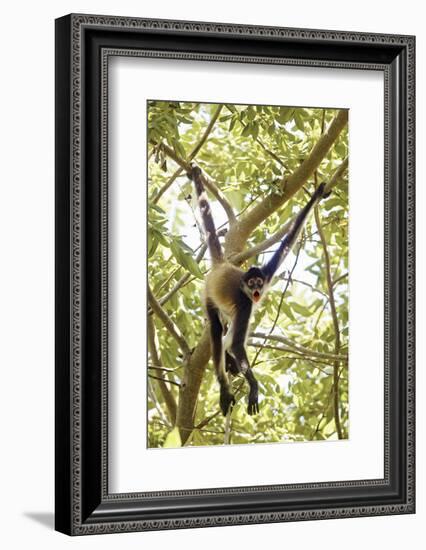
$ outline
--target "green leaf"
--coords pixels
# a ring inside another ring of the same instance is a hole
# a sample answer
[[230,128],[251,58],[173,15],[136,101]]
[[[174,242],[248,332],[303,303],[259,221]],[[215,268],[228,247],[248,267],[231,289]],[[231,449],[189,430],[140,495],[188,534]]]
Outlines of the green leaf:
[[174,140],[173,141],[173,147],[175,151],[181,158],[185,160],[186,156],[186,153],[184,148],[180,142],[180,141],[176,139]]
[[253,122],[252,125],[252,136],[254,140],[256,140],[258,136],[259,132],[259,124],[255,122]]
[[281,307],[282,311],[293,321],[294,321],[295,323],[296,319],[290,306],[286,300],[284,300]]
[[172,252],[179,264],[186,268],[191,274],[200,279],[203,279],[203,275],[198,264],[190,254],[184,250],[185,245],[176,239],[174,239],[171,243],[170,247]]
[[247,118],[250,122],[254,120],[256,116],[256,113],[254,108],[253,107],[249,107],[246,112]]
[[303,132],[305,131],[305,125],[303,119],[300,114],[298,110],[295,110],[294,115],[294,120],[298,129]]
[[252,129],[251,124],[247,124],[243,129],[242,133],[241,134],[242,136],[247,137],[252,134]]
[[232,131],[238,119],[238,116],[234,115],[233,115],[230,122],[229,127],[229,132],[233,132]]
[[307,317],[311,316],[311,312],[307,307],[302,305],[295,301],[291,301],[290,307],[295,311],[301,315]]

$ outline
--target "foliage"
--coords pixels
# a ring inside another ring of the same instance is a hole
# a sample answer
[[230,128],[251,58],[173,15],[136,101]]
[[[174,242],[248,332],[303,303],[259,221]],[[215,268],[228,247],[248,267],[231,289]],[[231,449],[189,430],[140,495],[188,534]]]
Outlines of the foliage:
[[[254,318],[248,348],[250,359],[260,386],[260,414],[252,417],[247,414],[247,385],[239,375],[232,380],[238,402],[232,411],[231,440],[232,444],[334,439],[338,437],[333,392],[338,387],[337,403],[342,437],[348,436],[348,188],[345,174],[337,181],[332,194],[318,206],[318,217],[328,253],[339,334],[338,345],[331,307],[324,247],[314,216],[310,218],[303,235]],[[191,349],[196,348],[206,323],[201,300],[204,274],[209,270],[208,251],[200,261],[196,260],[204,241],[191,183],[183,170],[168,187],[169,180],[179,167],[158,144],[167,144],[178,158],[188,161],[220,106],[213,104],[151,101],[148,110],[149,153],[148,230],[148,278],[152,292]],[[209,134],[196,155],[196,162],[223,193],[238,217],[272,192],[283,193],[282,181],[298,168],[336,115],[336,111],[331,109],[241,105],[223,105]],[[149,446],[181,446],[180,437],[165,398],[166,393],[179,404],[179,385],[183,383],[187,358],[177,340],[158,316],[149,309],[154,321],[156,350],[149,353],[148,372],[150,389],[148,398]],[[316,183],[330,180],[338,167],[348,155],[347,129],[345,128],[318,168],[315,178],[308,180],[302,189],[257,227],[248,238],[247,248],[259,244],[276,232],[304,206]],[[186,445],[212,445],[224,443],[225,419],[218,412],[218,388],[211,363],[204,374],[198,397],[193,431]],[[227,228],[228,221],[220,204],[209,194],[216,226]],[[247,261],[243,267],[262,262],[278,245]],[[338,386],[333,383],[333,375],[338,377]]]

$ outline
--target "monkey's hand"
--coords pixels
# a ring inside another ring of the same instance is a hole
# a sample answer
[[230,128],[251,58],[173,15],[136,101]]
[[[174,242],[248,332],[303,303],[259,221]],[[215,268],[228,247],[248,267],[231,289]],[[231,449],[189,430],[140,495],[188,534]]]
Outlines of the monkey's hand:
[[188,178],[194,181],[195,181],[195,179],[200,177],[202,172],[199,166],[193,162],[190,165],[190,169],[187,173]]
[[326,198],[330,196],[332,191],[326,191],[326,183],[324,182],[322,182],[318,187],[315,192],[318,198],[322,199]]
[[232,393],[231,394],[228,388],[222,387],[220,393],[220,405],[223,415],[226,416],[230,407],[232,408],[235,404],[235,399]]
[[249,392],[248,401],[248,407],[247,411],[249,415],[253,415],[259,413],[258,394],[258,387],[257,383],[252,385]]

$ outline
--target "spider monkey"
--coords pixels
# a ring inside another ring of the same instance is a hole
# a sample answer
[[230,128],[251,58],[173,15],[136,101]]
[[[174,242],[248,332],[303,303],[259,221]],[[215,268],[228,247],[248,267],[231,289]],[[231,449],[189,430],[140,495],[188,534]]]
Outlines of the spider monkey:
[[[233,265],[225,259],[217,234],[206,193],[201,169],[193,163],[188,176],[194,183],[212,262],[212,269],[205,278],[204,303],[209,321],[213,360],[217,377],[220,387],[220,406],[224,416],[235,403],[235,399],[231,391],[226,371],[234,375],[240,373],[244,375],[249,385],[248,406],[248,415],[259,413],[258,396],[258,384],[249,363],[245,347],[247,338],[250,319],[253,311],[265,296],[273,277],[293,246],[311,210],[320,199],[330,195],[325,190],[325,183],[320,184],[308,202],[292,222],[278,249],[262,267],[250,267],[249,271],[244,271]],[[229,328],[224,335],[226,323]]]

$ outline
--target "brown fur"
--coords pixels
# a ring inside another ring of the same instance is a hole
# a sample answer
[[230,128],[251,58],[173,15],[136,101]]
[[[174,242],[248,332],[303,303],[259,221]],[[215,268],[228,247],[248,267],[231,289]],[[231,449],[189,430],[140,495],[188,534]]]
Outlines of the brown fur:
[[214,266],[206,277],[205,286],[205,296],[223,313],[232,319],[236,313],[235,308],[239,302],[238,295],[240,291],[240,283],[244,272],[240,269],[228,263],[221,263]]

